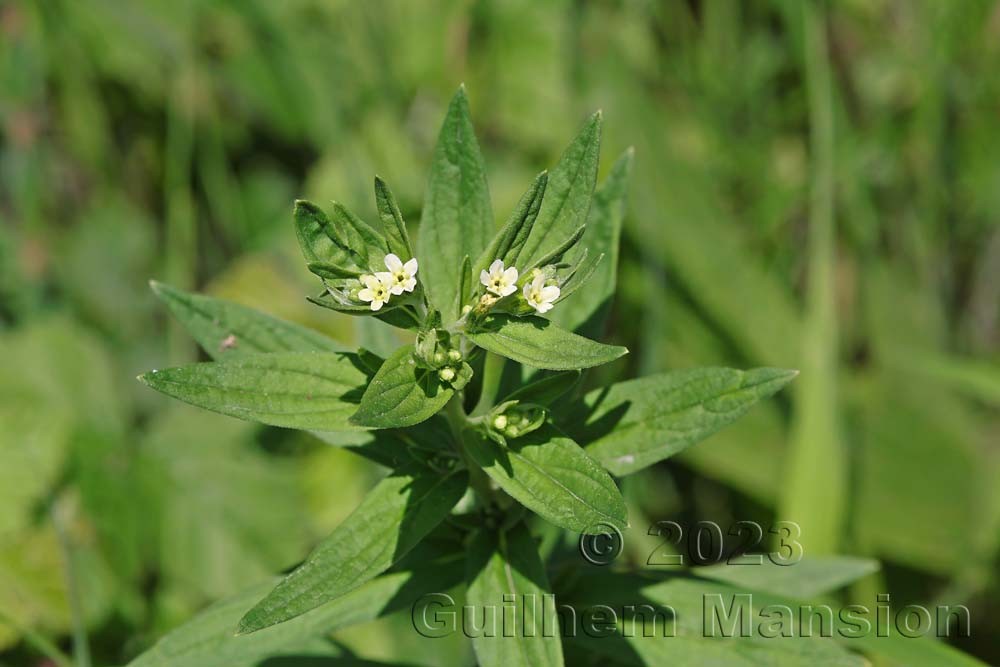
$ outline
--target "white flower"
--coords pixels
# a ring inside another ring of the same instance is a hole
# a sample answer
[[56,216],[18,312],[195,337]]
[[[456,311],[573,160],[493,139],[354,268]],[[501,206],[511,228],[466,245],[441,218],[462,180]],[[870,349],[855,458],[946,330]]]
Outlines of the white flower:
[[502,260],[496,258],[490,266],[488,271],[486,270],[481,271],[480,280],[487,290],[498,296],[503,297],[510,295],[516,291],[516,284],[518,277],[518,272],[515,267],[505,268]]
[[553,302],[560,296],[560,289],[556,286],[545,286],[545,275],[539,274],[529,283],[524,285],[523,290],[523,294],[528,303],[539,313],[544,313],[548,311],[553,307]]
[[359,278],[365,287],[358,292],[358,298],[363,301],[370,302],[372,311],[377,311],[389,300],[391,292],[392,276],[389,272],[380,272],[373,275],[363,275]]
[[390,253],[384,259],[385,264],[391,275],[390,289],[392,294],[399,295],[403,293],[403,291],[412,292],[416,285],[415,275],[418,269],[418,262],[416,258],[411,258],[404,264],[397,255]]

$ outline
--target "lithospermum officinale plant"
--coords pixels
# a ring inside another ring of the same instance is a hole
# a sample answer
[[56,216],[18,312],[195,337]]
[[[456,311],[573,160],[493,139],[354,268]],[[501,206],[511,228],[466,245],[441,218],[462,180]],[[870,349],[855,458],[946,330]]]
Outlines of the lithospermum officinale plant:
[[[526,523],[529,511],[560,528],[582,534],[611,525],[624,530],[628,521],[625,503],[614,479],[659,462],[713,433],[786,384],[796,373],[786,370],[705,368],[645,377],[579,393],[581,371],[616,360],[628,351],[575,333],[599,331],[614,289],[618,242],[632,152],[625,152],[596,191],[601,123],[600,112],[590,118],[551,171],[539,173],[500,229],[495,229],[484,164],[474,133],[464,90],[459,90],[448,110],[433,157],[416,247],[387,183],[374,179],[378,218],[370,225],[338,202],[325,209],[304,200],[295,203],[294,225],[308,267],[323,284],[311,302],[334,311],[375,318],[413,333],[414,341],[383,359],[366,349],[348,350],[319,334],[238,305],[153,283],[156,292],[215,361],[146,373],[140,381],[170,396],[210,410],[270,425],[310,431],[327,442],[347,447],[392,469],[352,514],[295,569],[246,611],[234,630],[242,636],[336,607],[337,600],[373,600],[383,614],[403,585],[391,577],[407,572],[408,605],[419,593],[447,591],[464,569],[467,605],[500,607],[533,594],[552,606],[543,561]],[[475,654],[482,665],[563,665],[560,637],[527,632],[474,639]],[[341,623],[329,618],[315,626],[322,633]]]

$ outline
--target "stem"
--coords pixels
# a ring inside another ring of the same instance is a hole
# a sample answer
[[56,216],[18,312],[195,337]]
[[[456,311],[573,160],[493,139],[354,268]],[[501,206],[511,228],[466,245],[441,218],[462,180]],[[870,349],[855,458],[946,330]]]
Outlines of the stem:
[[479,401],[471,413],[474,417],[485,414],[495,403],[506,360],[504,357],[487,351],[484,363],[482,387]]
[[5,624],[14,630],[26,643],[59,667],[72,667],[72,660],[48,639],[34,630],[18,623],[0,609],[0,624]]
[[73,656],[76,667],[90,667],[91,663],[83,611],[75,568],[73,547],[67,529],[68,520],[67,513],[71,510],[65,505],[58,505],[53,509],[52,517],[60,547],[62,551],[72,624]]
[[493,503],[495,497],[488,477],[485,473],[471,458],[466,451],[464,443],[464,432],[469,423],[462,407],[462,401],[461,394],[455,394],[448,403],[444,412],[446,416],[453,435],[455,447],[469,472],[471,486],[484,505],[488,506]]

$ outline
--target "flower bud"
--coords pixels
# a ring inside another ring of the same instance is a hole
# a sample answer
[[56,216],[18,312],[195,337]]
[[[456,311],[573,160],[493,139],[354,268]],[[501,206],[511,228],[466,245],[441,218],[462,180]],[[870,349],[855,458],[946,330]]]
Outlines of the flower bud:
[[449,367],[445,367],[438,371],[438,376],[441,380],[446,382],[450,382],[454,380],[456,376],[455,370]]
[[462,360],[462,355],[460,351],[456,349],[452,349],[447,352],[447,359],[453,362],[457,362]]

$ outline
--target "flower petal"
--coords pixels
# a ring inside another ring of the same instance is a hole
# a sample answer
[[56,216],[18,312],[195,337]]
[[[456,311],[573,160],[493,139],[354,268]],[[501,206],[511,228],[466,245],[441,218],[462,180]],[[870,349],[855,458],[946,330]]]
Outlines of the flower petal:
[[402,286],[405,291],[410,292],[414,290],[416,283],[416,278],[410,278],[404,282]]
[[383,305],[386,302],[379,300],[373,300],[371,304],[371,309],[372,311],[376,311],[380,310]]
[[495,259],[491,264],[489,268],[489,272],[492,276],[492,274],[502,273],[504,270],[504,262],[500,259]]
[[487,287],[491,286],[491,278],[490,273],[485,270],[481,270],[480,279],[481,284]]
[[403,269],[403,264],[399,257],[393,253],[387,254],[384,259],[384,262],[387,268],[392,272],[398,272],[402,267]]
[[389,289],[390,293],[394,295],[398,295],[402,294],[404,290],[404,285],[397,283],[392,285]]
[[510,283],[514,283],[517,282],[518,274],[518,270],[514,267],[510,267],[505,270],[503,274],[506,281]]
[[364,288],[358,292],[358,298],[362,301],[371,302],[374,298],[374,294],[372,289],[368,288]]
[[560,288],[556,286],[545,286],[541,291],[541,299],[546,302],[551,302],[558,298],[560,294]]
[[418,269],[418,260],[414,257],[409,260],[403,265],[403,269],[407,272],[408,275],[412,277],[417,273]]

